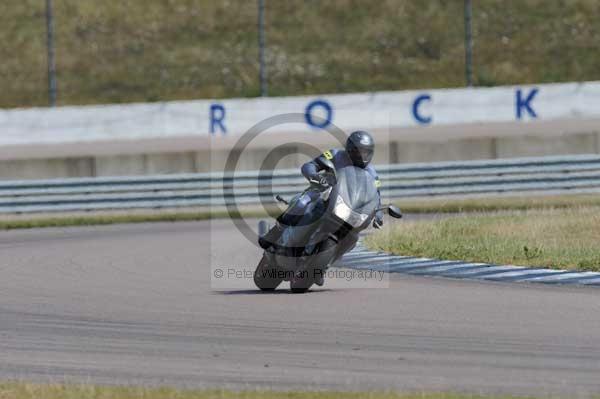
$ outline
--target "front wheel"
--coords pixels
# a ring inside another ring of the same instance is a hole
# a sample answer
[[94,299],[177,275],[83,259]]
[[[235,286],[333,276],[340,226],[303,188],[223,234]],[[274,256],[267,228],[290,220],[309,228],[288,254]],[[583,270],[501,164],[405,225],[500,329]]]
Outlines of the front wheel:
[[279,274],[277,268],[269,265],[264,254],[256,269],[254,273],[254,283],[260,290],[265,291],[272,291],[276,289],[283,280]]
[[313,276],[309,272],[305,270],[305,271],[298,271],[290,281],[290,288],[293,293],[304,293],[308,291],[313,284],[314,280]]

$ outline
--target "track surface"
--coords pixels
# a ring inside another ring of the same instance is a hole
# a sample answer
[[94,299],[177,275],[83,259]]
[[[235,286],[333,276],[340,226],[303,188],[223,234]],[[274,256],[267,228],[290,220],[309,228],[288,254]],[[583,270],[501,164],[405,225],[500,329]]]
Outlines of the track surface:
[[0,232],[0,379],[17,378],[40,381],[73,381],[199,387],[362,390],[452,390],[493,393],[582,395],[600,392],[600,290],[591,288],[530,286],[411,277],[392,275],[388,289],[346,289],[343,282],[303,295],[257,293],[249,281],[246,288],[227,291],[211,291],[211,265],[255,265],[260,252],[242,237],[229,221],[189,223],[115,226]]

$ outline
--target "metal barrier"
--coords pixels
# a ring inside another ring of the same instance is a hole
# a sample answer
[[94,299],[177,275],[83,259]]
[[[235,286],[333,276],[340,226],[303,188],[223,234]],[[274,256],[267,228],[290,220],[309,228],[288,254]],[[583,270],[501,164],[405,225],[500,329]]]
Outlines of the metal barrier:
[[[115,209],[186,207],[193,206],[222,206],[233,202],[244,204],[274,203],[274,194],[290,196],[300,192],[307,182],[297,170],[280,170],[270,176],[257,172],[185,174],[170,175],[61,179],[0,182],[0,213],[58,212]],[[410,164],[380,165],[377,169],[382,183],[382,197],[391,199],[435,197],[454,197],[491,196],[502,194],[533,193],[552,194],[600,192],[600,155],[578,155],[569,156]]]

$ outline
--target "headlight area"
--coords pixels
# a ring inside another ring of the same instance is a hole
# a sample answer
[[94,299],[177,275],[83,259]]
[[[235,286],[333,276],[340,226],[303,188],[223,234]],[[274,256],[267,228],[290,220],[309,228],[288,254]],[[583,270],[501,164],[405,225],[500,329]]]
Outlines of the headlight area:
[[333,212],[337,217],[356,228],[360,226],[368,219],[369,215],[356,212],[351,209],[343,200],[341,196],[337,196],[335,206]]

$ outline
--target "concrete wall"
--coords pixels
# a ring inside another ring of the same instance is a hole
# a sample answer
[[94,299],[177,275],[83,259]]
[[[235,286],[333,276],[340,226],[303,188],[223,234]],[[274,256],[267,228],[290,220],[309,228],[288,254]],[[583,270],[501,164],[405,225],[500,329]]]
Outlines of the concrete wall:
[[[272,166],[263,164],[269,158],[280,168],[295,167],[326,149],[340,146],[333,136],[314,125],[323,123],[330,129],[337,126],[346,133],[359,128],[373,132],[377,145],[375,163],[394,163],[463,160],[591,153],[600,153],[600,81],[541,85],[344,94],[336,95],[188,101],[159,103],[47,108],[16,110],[0,110],[0,179],[35,179],[69,177],[131,175],[223,171],[230,156],[239,155],[238,170],[246,170]],[[251,140],[243,151],[237,148],[257,122],[260,126],[268,120],[263,133]]]
[[94,159],[89,157],[84,157],[80,158],[50,159],[15,160],[5,161],[0,161],[0,179],[4,180],[25,179],[42,179],[62,177],[84,177],[95,176]]
[[[445,141],[392,141],[378,146],[375,157],[375,163],[402,163],[504,158],[533,156],[600,153],[600,133],[581,133],[564,136],[559,135],[542,137],[538,136],[454,139]],[[14,160],[0,161],[0,179],[4,180],[131,175],[207,172],[224,170],[227,158],[230,154],[230,150],[176,152],[159,154],[141,154],[92,157],[94,156],[48,159]],[[258,170],[271,150],[265,148],[248,148],[241,156],[238,165],[238,170]],[[273,157],[281,160],[276,164],[277,168],[289,168],[298,167],[310,157],[295,153],[293,147],[274,151]]]
[[[13,146],[46,145],[47,154],[55,158],[63,144],[89,144],[97,148],[116,143],[122,144],[133,143],[138,145],[150,140],[163,140],[165,145],[190,137],[205,138],[213,142],[226,141],[228,137],[241,136],[257,124],[267,129],[266,135],[277,135],[287,132],[313,137],[321,132],[320,128],[336,126],[345,131],[360,129],[377,130],[382,129],[395,130],[399,136],[409,132],[411,127],[433,127],[555,120],[600,118],[600,82],[571,82],[567,83],[515,86],[355,93],[308,96],[237,99],[178,101],[155,103],[123,104],[0,110],[0,158],[11,156],[4,151]],[[420,135],[435,134],[435,129],[422,129]],[[408,137],[397,137],[404,141]]]

